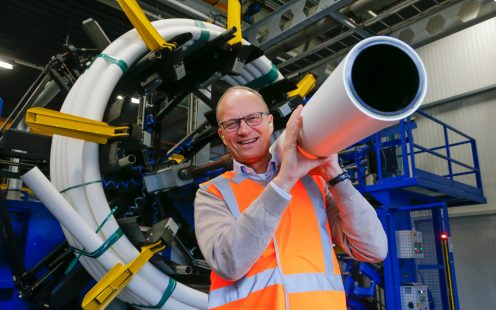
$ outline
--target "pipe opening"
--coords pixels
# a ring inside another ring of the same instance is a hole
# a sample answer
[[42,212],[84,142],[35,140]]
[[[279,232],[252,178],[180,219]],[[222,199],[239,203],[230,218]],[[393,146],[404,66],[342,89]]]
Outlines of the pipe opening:
[[416,65],[410,56],[404,51],[397,47],[386,44],[377,44],[366,48],[358,55],[352,67],[351,73],[352,83],[353,87],[361,102],[367,109],[381,113],[386,114],[397,112],[402,110],[409,106],[416,97],[420,86],[420,81],[419,72]]

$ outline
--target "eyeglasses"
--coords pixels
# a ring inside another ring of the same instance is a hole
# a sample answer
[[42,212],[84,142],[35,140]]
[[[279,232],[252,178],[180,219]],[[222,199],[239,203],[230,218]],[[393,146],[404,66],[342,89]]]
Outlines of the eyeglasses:
[[241,118],[235,119],[231,119],[220,123],[223,129],[229,132],[236,131],[240,128],[241,120],[244,120],[247,125],[251,127],[257,126],[257,125],[261,124],[263,118],[262,115],[269,115],[269,113],[265,112],[255,112],[257,113],[252,113],[245,116]]

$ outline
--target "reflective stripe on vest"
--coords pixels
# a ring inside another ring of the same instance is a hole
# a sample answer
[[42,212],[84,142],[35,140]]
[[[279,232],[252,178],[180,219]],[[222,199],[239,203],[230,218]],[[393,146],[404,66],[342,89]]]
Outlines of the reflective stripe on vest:
[[[320,236],[320,243],[324,258],[324,262],[325,272],[321,272],[317,273],[313,272],[304,273],[282,274],[280,262],[278,262],[278,268],[273,268],[267,269],[250,276],[246,276],[229,285],[214,289],[210,292],[208,307],[213,308],[220,307],[248,297],[252,293],[256,292],[273,285],[279,285],[284,288],[287,303],[287,294],[297,293],[331,291],[342,293],[343,297],[343,302],[337,309],[345,309],[344,298],[344,290],[341,275],[336,273],[335,270],[339,270],[338,266],[334,266],[333,254],[330,237],[327,227],[327,216],[322,192],[312,177],[306,176],[300,180],[309,197],[318,221],[318,229]],[[231,179],[220,176],[211,181],[219,191],[227,205],[232,215],[237,219],[241,213],[233,189],[230,184],[231,181],[237,184],[247,179],[236,174]],[[277,242],[274,237],[275,252],[278,252]],[[248,182],[254,182],[249,179]]]
[[325,204],[322,198],[322,194],[320,190],[317,185],[311,177],[307,176],[303,178],[302,177],[301,181],[305,187],[308,193],[310,198],[319,222],[319,231],[321,240],[322,248],[325,258],[324,262],[326,267],[326,274],[330,274],[333,273],[334,267],[333,269],[332,250],[331,243],[325,240],[330,240],[329,234],[327,230],[328,220],[326,212]]
[[209,292],[208,307],[213,308],[221,306],[247,297],[251,293],[258,291],[272,285],[278,284],[282,284],[282,276],[278,268],[271,269],[265,270],[251,277],[245,277],[235,283],[237,284],[228,286]]
[[232,215],[237,219],[238,219],[240,215],[240,211],[235,197],[232,189],[229,184],[230,180],[222,177],[221,178],[215,179],[212,182],[222,194],[223,198],[227,205]]

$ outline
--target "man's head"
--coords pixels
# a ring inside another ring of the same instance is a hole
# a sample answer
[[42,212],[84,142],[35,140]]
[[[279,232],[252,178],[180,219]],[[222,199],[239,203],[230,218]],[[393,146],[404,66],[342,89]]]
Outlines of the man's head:
[[273,131],[273,116],[268,113],[268,108],[261,95],[254,90],[243,86],[235,86],[228,89],[221,98],[217,106],[216,115],[219,126],[218,133],[222,140],[229,150],[235,160],[252,168],[258,173],[264,172],[271,157],[268,151],[270,144],[270,137]]

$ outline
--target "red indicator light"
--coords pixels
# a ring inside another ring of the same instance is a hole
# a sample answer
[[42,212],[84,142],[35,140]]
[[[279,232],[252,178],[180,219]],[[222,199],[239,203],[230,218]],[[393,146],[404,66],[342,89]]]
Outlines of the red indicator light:
[[442,234],[441,237],[443,239],[447,239],[448,238],[447,234]]

